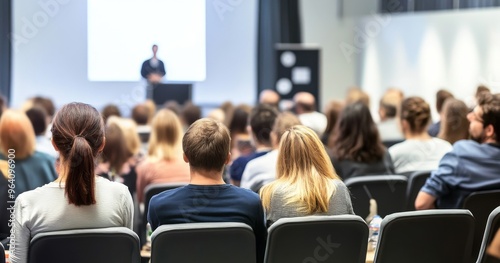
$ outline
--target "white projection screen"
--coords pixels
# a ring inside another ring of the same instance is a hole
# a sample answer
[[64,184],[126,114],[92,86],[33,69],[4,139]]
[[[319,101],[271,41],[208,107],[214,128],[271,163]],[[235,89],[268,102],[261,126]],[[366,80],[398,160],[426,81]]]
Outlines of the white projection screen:
[[190,82],[206,80],[206,19],[205,0],[88,0],[88,28],[88,81],[137,81],[141,79],[140,70],[143,61],[152,57],[152,44],[159,45],[157,57],[164,62],[167,73],[164,79],[168,81]]

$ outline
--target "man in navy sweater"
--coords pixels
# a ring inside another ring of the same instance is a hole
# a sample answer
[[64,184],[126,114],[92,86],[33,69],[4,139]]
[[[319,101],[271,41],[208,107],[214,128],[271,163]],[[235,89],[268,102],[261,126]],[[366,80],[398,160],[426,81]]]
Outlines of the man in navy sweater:
[[242,189],[225,183],[222,176],[224,167],[230,160],[230,135],[228,129],[218,121],[204,118],[194,122],[188,129],[183,138],[184,160],[190,165],[191,180],[189,185],[160,193],[151,199],[149,206],[148,220],[153,230],[164,224],[169,224],[203,222],[243,222],[252,228],[256,238],[257,262],[263,262],[267,232],[264,211],[259,196],[248,189]]

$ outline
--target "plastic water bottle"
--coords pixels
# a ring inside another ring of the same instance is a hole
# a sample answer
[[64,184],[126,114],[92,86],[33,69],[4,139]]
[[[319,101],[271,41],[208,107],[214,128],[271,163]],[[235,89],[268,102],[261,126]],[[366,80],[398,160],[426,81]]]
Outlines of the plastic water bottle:
[[375,215],[371,221],[370,220],[369,229],[369,239],[368,241],[369,247],[367,248],[371,251],[375,250],[377,246],[379,235],[380,226],[382,221],[382,219],[379,215]]
[[151,243],[152,228],[151,227],[150,223],[148,222],[146,226],[146,241],[147,243]]

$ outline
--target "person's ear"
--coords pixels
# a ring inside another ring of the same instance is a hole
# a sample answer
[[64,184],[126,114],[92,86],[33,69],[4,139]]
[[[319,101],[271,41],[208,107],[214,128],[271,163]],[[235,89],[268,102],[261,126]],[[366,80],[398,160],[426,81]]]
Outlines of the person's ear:
[[59,152],[59,150],[55,143],[54,142],[52,138],[51,139],[51,143],[54,148],[56,152]]
[[100,146],[99,147],[98,152],[102,152],[105,146],[106,141],[106,137],[103,137],[103,140]]
[[187,163],[189,163],[189,161],[185,153],[183,153],[183,160]]
[[231,160],[231,153],[229,152],[225,162],[225,165],[229,164]]
[[495,133],[493,125],[490,124],[488,125],[484,128],[484,132],[487,139],[488,138],[495,139]]

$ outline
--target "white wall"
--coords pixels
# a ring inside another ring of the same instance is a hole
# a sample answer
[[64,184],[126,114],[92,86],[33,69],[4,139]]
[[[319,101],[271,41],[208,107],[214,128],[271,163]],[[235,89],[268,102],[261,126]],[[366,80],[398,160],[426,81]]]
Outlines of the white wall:
[[[28,98],[37,95],[52,97],[58,107],[73,100],[90,103],[99,109],[107,103],[117,103],[126,115],[131,107],[145,98],[144,83],[140,82],[90,82],[87,78],[87,1],[71,0],[40,0],[40,2],[28,1],[13,1],[13,10],[14,44],[11,106],[18,107]],[[226,100],[238,102],[253,103],[255,99],[256,79],[256,56],[257,0],[234,1],[224,0],[207,0],[207,79],[203,82],[195,83],[193,93],[195,103],[208,104],[218,104]]]
[[352,43],[355,31],[354,28],[358,20],[357,14],[365,14],[373,10],[358,2],[357,3],[358,10],[348,1],[344,1],[347,5],[339,5],[339,0],[300,0],[303,38],[303,43],[313,43],[319,45],[321,50],[320,65],[320,108],[332,99],[344,99],[347,88],[356,84],[356,73],[358,53],[346,53],[342,48],[344,43]]
[[[483,9],[477,10],[446,12],[420,13],[386,16],[381,18],[384,25],[378,30],[371,30],[367,37],[368,43],[365,48],[361,49],[361,58],[357,70],[360,74],[359,80],[366,91],[371,94],[373,101],[378,101],[380,97],[387,87],[394,86],[403,89],[406,96],[421,96],[434,107],[436,91],[442,88],[448,89],[458,98],[467,100],[473,95],[478,84],[486,84],[496,92],[500,91],[500,21],[496,18],[500,17],[500,9]],[[358,27],[365,28],[369,24],[375,29],[373,18],[361,22]],[[438,116],[434,110],[434,119]]]

